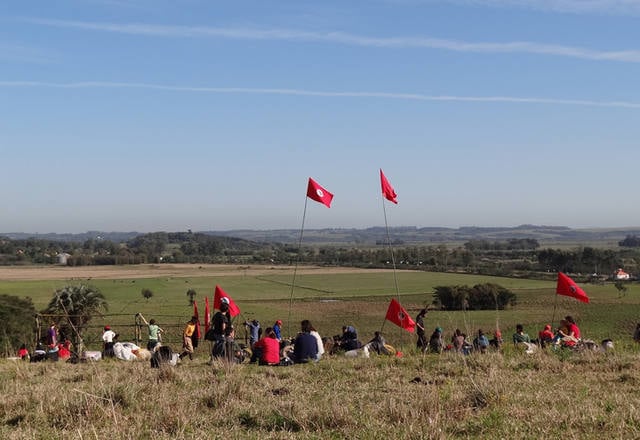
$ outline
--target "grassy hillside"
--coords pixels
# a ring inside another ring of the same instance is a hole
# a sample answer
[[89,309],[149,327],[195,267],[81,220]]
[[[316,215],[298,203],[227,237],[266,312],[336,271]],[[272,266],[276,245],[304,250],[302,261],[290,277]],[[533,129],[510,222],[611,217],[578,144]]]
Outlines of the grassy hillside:
[[[33,364],[0,359],[0,437],[10,439],[115,438],[193,439],[197,438],[264,439],[375,439],[566,438],[599,439],[605,438],[640,439],[640,399],[636,391],[640,381],[640,347],[632,342],[630,335],[638,317],[638,286],[633,284],[622,298],[613,285],[583,286],[592,299],[590,305],[554,295],[555,282],[418,272],[397,272],[401,302],[413,315],[430,300],[433,286],[495,282],[513,290],[518,295],[518,306],[504,311],[428,312],[427,327],[443,326],[447,339],[457,326],[472,335],[479,327],[490,330],[498,323],[507,339],[503,351],[466,356],[450,353],[439,355],[416,353],[414,336],[382,320],[390,298],[396,294],[393,272],[333,272],[298,274],[289,318],[292,273],[232,269],[222,276],[191,276],[139,277],[140,273],[128,272],[129,278],[0,281],[0,292],[32,297],[39,309],[45,305],[55,289],[70,283],[89,282],[102,290],[110,304],[110,316],[93,320],[95,338],[87,340],[97,348],[99,328],[108,322],[127,339],[133,332],[133,315],[138,312],[158,319],[169,331],[168,344],[179,350],[178,335],[192,312],[185,291],[195,289],[202,314],[204,295],[212,296],[214,284],[219,284],[234,298],[243,311],[241,319],[257,318],[267,325],[281,317],[288,333],[296,333],[299,319],[310,318],[323,335],[337,334],[343,324],[356,324],[364,341],[384,324],[385,337],[404,353],[402,357],[349,358],[328,355],[318,364],[272,367],[209,363],[207,343],[199,348],[193,361],[185,360],[175,368],[151,369],[148,363],[110,360],[84,364],[48,363]],[[556,319],[569,313],[575,316],[585,336],[596,340],[611,336],[616,348],[607,353],[542,350],[528,356],[507,342],[516,323],[521,322],[532,335],[554,315]],[[147,302],[139,292],[146,287],[155,293]]]

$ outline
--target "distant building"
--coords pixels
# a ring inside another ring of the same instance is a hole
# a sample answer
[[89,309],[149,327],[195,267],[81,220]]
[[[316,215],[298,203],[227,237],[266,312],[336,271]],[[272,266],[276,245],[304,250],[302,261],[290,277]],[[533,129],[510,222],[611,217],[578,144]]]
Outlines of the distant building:
[[67,265],[68,258],[72,256],[71,255],[63,252],[64,253],[61,253],[57,254],[58,264],[61,265]]
[[630,278],[630,274],[626,273],[622,268],[620,268],[615,272],[614,277],[614,279],[617,280],[629,280]]

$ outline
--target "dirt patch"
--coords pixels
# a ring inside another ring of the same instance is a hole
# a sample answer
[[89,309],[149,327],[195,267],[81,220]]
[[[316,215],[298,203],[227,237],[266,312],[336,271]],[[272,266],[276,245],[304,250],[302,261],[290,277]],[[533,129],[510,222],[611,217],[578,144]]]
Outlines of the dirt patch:
[[[130,279],[166,277],[210,277],[246,275],[257,276],[271,274],[292,274],[295,268],[291,266],[244,266],[201,264],[146,264],[144,265],[110,266],[86,266],[78,267],[56,266],[8,266],[0,267],[0,280],[53,280],[76,279]],[[374,272],[387,271],[384,269],[329,268],[323,267],[305,267],[296,269],[298,274],[326,274]]]

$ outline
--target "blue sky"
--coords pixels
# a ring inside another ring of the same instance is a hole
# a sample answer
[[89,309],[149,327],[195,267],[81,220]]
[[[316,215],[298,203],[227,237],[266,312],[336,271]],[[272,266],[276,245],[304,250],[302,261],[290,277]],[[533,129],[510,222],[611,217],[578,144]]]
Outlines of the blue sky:
[[578,227],[640,226],[640,209],[634,200],[640,157],[640,0],[373,0],[273,1],[63,0],[55,2],[5,2],[0,5],[0,201],[0,232],[156,231],[300,228],[304,210],[307,179],[311,177],[335,195],[331,209],[309,200],[304,228],[360,228],[385,225],[378,171],[381,167],[398,194],[399,205],[385,205],[389,226],[513,226],[526,223]]

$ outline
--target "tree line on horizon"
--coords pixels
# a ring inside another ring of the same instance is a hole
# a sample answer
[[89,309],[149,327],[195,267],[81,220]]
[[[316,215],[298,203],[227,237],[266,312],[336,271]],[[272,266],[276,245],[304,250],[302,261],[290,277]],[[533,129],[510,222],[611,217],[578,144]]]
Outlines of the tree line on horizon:
[[320,265],[379,268],[392,267],[394,262],[399,268],[434,271],[451,271],[489,275],[538,277],[542,274],[559,271],[587,275],[612,275],[617,268],[623,268],[632,274],[640,272],[640,248],[621,244],[616,250],[586,246],[573,249],[541,248],[537,240],[529,238],[513,238],[502,240],[470,240],[459,246],[392,244],[393,259],[387,245],[328,245],[314,244],[301,246],[299,250],[296,245],[288,243],[260,242],[225,236],[188,232],[158,232],[140,235],[121,243],[93,238],[80,242],[66,242],[34,238],[15,240],[0,236],[0,265],[52,264],[65,264],[69,266],[178,263],[257,264],[291,265],[296,263]]

